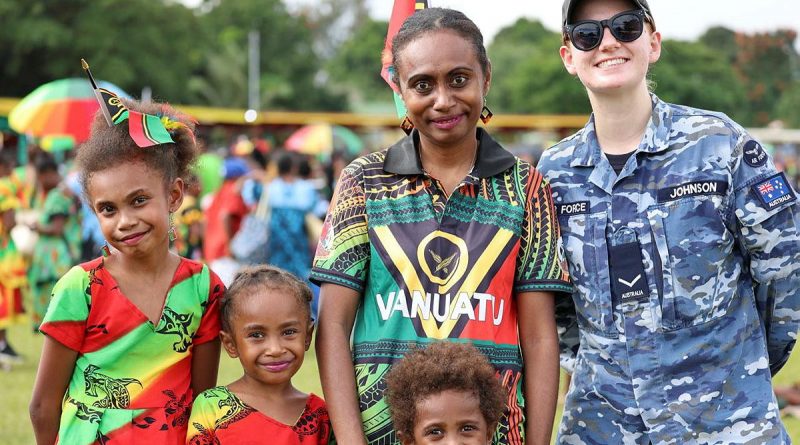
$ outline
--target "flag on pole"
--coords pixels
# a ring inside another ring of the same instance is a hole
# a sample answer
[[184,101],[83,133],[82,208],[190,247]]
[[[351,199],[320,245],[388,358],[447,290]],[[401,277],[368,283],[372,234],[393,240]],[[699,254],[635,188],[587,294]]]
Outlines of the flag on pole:
[[128,110],[127,108],[113,92],[98,87],[85,60],[81,58],[81,63],[88,76],[101,110],[109,126],[117,125],[127,120],[129,121],[129,135],[139,147],[145,147],[174,142],[165,125],[164,118]]
[[162,121],[159,117],[128,110],[129,129],[129,133],[131,137],[139,147],[147,147],[155,145],[174,142]]
[[101,109],[103,114],[110,117],[110,126],[118,123],[124,120],[124,113],[127,109],[113,92],[102,88],[95,89],[96,95],[99,93]]
[[108,90],[101,90],[97,85],[90,70],[88,63],[82,57],[81,62],[82,67],[87,74],[92,88],[95,96],[100,106],[100,109],[109,126],[114,126],[112,115],[110,115],[108,110],[105,104],[107,102],[107,98],[103,96],[103,91],[104,91],[112,96],[117,97],[112,93],[108,92]]
[[384,48],[382,52],[382,66],[381,75],[393,90],[395,103],[398,116],[401,118],[405,116],[406,110],[396,86],[392,80],[393,71],[392,62],[392,40],[399,30],[403,22],[416,11],[422,9],[429,7],[428,0],[395,0],[393,6],[392,13],[390,19]]

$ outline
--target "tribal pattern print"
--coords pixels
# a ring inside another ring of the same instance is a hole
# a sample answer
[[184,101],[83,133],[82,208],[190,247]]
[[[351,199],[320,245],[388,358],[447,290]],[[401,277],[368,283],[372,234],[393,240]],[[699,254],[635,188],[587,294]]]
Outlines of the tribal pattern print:
[[193,314],[184,314],[176,312],[167,306],[163,313],[161,322],[156,330],[157,333],[173,335],[177,335],[179,339],[172,345],[175,352],[182,353],[187,351],[191,345],[192,341],[192,337],[189,331],[193,318]]
[[448,195],[439,181],[421,171],[412,136],[387,149],[358,158],[343,171],[324,227],[311,275],[312,279],[355,289],[362,297],[353,332],[353,352],[363,429],[370,445],[396,444],[396,440],[384,397],[384,376],[410,347],[421,347],[434,340],[468,341],[481,348],[500,375],[513,376],[511,384],[507,385],[509,414],[494,443],[517,445],[523,442],[524,422],[521,383],[523,364],[518,338],[516,296],[526,292],[571,292],[571,286],[558,258],[558,225],[548,183],[534,167],[508,153],[486,133],[479,130],[480,154],[471,173]]
[[127,386],[133,384],[142,385],[139,380],[132,378],[113,378],[96,371],[100,368],[94,365],[89,365],[84,372],[86,394],[93,397],[98,397],[99,391],[104,395],[101,399],[94,402],[93,406],[100,408],[124,409],[129,406],[131,398]]

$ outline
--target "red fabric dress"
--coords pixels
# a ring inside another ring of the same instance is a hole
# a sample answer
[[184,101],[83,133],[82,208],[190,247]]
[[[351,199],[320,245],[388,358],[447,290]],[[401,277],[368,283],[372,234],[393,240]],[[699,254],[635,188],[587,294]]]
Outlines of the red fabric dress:
[[185,438],[192,396],[191,386],[192,354],[194,346],[217,339],[220,328],[219,301],[224,289],[219,279],[202,264],[182,258],[171,283],[160,320],[155,325],[121,292],[115,280],[104,266],[103,258],[98,259],[72,268],[55,286],[52,300],[41,328],[42,332],[79,354],[63,404],[59,430],[59,443],[74,445],[150,445],[181,444]]
[[190,445],[221,444],[235,444],[239,445],[260,444],[291,445],[319,445],[333,443],[331,427],[325,402],[314,394],[310,394],[303,413],[294,425],[287,425],[277,421],[249,406],[224,386],[208,389],[198,396],[193,404],[186,443]]

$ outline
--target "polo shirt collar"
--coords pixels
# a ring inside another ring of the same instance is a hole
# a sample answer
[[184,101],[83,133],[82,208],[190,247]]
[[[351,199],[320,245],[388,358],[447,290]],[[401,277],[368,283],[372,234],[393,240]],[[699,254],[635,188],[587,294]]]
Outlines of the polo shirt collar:
[[[493,176],[506,170],[515,164],[516,158],[491,137],[484,128],[476,128],[476,138],[479,142],[477,159],[471,175],[478,178],[485,178]],[[405,175],[418,175],[424,173],[419,155],[419,132],[415,128],[412,133],[391,146],[387,151],[383,166],[384,170],[389,173]]]
[[[672,117],[672,111],[669,105],[659,99],[656,95],[651,93],[651,99],[653,110],[640,145],[637,150],[646,153],[657,153],[669,149],[669,135],[671,131]],[[598,163],[602,153],[597,140],[593,112],[584,128],[577,137],[577,145],[571,166],[592,167]]]

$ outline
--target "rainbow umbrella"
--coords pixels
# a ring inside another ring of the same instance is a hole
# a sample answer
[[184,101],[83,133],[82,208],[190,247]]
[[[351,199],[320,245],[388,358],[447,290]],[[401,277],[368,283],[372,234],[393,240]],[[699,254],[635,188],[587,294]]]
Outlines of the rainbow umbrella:
[[[54,81],[41,85],[21,100],[9,114],[9,124],[12,129],[19,133],[29,134],[38,137],[43,137],[52,135],[61,136],[71,136],[77,144],[88,139],[91,123],[99,107],[90,83],[84,78],[68,78]],[[108,82],[100,81],[97,86],[113,92],[122,97],[131,98],[118,87]]]
[[289,150],[312,155],[327,154],[335,150],[344,150],[352,154],[359,154],[363,148],[364,144],[360,137],[346,127],[336,125],[324,124],[310,124],[302,127],[290,135],[285,143],[285,147]]

